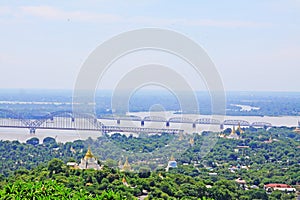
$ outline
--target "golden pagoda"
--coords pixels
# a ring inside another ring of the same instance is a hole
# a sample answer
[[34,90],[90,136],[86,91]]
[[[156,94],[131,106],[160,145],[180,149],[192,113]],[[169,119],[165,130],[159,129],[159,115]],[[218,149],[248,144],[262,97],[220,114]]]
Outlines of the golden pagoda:
[[122,178],[122,183],[126,186],[128,187],[129,185],[127,182],[125,177]]
[[124,176],[122,180],[123,183],[127,183],[126,178]]
[[179,141],[183,140],[183,134],[181,132],[179,136]]
[[237,131],[239,134],[243,134],[245,132],[241,129],[240,122],[238,125]]
[[194,145],[194,138],[190,138],[189,144],[192,146]]
[[298,121],[298,125],[294,130],[293,132],[300,133],[300,121]]
[[231,133],[231,134],[235,134],[236,133],[235,128],[235,126],[233,126]]
[[239,137],[236,132],[234,125],[230,134],[227,138],[232,139],[239,139]]
[[99,165],[97,160],[92,153],[90,148],[89,146],[88,150],[83,159],[81,159],[81,162],[78,166],[79,169],[90,169],[101,170],[102,168],[103,167]]
[[172,154],[169,161],[175,161],[175,159],[173,155],[174,154]]
[[85,155],[84,159],[94,158],[92,157],[94,157],[91,151],[90,147],[88,147],[88,150],[86,154]]
[[300,133],[300,128],[298,127],[296,127],[293,132],[298,133]]
[[160,172],[158,175],[161,179],[165,179],[164,178]]
[[128,161],[128,157],[126,157],[126,160],[123,166],[122,171],[131,171],[131,167]]

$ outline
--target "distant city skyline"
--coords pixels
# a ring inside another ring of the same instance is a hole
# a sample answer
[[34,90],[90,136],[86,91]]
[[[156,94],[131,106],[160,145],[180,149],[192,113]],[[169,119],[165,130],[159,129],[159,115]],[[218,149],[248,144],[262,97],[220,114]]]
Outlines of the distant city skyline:
[[[70,2],[54,1],[32,1],[28,2],[4,0],[0,2],[0,24],[1,28],[0,47],[0,88],[7,88],[28,89],[35,88],[58,89],[72,89],[82,65],[92,51],[103,42],[117,34],[135,29],[149,27],[163,28],[177,31],[189,37],[203,47],[215,64],[223,80],[225,90],[230,91],[295,91],[300,92],[300,0],[253,1],[249,2],[231,1],[222,2],[214,1],[207,2],[203,1],[178,2],[154,1],[133,1],[129,2],[115,1],[94,1],[94,0]],[[99,89],[112,89],[124,74],[138,63],[160,62],[177,70],[198,90],[205,90],[205,83],[190,70],[188,64],[174,56],[152,51],[141,51],[120,59],[113,64],[99,85]]]

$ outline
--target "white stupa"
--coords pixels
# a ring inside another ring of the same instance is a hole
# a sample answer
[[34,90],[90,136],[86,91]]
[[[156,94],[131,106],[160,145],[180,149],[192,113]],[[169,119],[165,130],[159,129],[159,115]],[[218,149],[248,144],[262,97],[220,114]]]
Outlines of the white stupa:
[[78,166],[79,169],[90,169],[101,170],[102,168],[103,167],[99,165],[97,160],[92,153],[89,147],[88,150],[85,156],[81,159],[81,163]]

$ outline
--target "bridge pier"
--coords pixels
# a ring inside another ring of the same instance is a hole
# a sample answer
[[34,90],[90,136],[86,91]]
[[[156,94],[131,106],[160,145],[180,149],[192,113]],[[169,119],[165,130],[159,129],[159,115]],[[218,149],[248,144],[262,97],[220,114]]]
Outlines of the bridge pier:
[[224,124],[221,123],[220,125],[220,129],[223,130],[224,128]]
[[35,128],[30,128],[30,134],[35,134],[36,130]]
[[166,127],[169,127],[170,126],[170,122],[168,120],[166,123]]
[[144,126],[144,121],[142,120],[141,122],[141,126]]

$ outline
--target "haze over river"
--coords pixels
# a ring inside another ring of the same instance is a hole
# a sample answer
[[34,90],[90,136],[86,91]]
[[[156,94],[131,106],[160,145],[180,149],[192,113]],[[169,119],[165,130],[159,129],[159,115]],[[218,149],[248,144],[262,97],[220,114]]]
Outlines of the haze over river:
[[[41,143],[45,137],[51,137],[55,138],[59,142],[65,142],[72,141],[80,139],[87,139],[88,137],[95,138],[101,136],[101,133],[96,131],[81,131],[59,130],[55,130],[37,129],[35,134],[30,134],[28,129],[8,128],[0,128],[0,140],[17,140],[21,142],[24,142],[30,138],[35,137],[39,138]],[[279,126],[296,127],[300,116],[283,116],[277,117],[263,116],[265,117],[257,116],[216,116],[216,119],[223,121],[228,119],[233,120],[244,120],[249,122],[250,124],[254,122],[268,122],[275,126]],[[167,119],[174,117],[182,117],[189,118],[195,120],[201,118],[208,118],[212,117],[207,115],[179,114],[172,114],[175,112],[136,112],[134,113],[128,113],[128,115],[133,115],[141,117],[150,116],[161,116]],[[170,123],[170,128],[174,128],[183,129],[186,133],[190,133],[206,131],[210,130],[213,131],[221,131],[219,125],[207,125],[197,124],[196,128],[192,128],[192,124],[176,123]],[[105,125],[119,126],[130,127],[134,126],[137,127],[141,127],[139,121],[121,121],[120,125],[117,124],[116,120],[104,120],[100,120]],[[167,128],[165,122],[145,122],[144,128]],[[230,126],[226,126],[223,128],[232,127]]]

